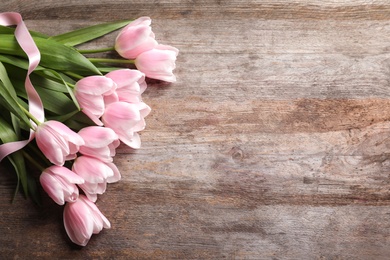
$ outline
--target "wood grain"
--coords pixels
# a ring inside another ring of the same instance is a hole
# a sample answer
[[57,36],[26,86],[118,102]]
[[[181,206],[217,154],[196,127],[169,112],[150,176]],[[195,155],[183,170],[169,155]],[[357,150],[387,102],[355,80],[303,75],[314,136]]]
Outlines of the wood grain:
[[[350,0],[346,1],[295,0],[239,1],[124,1],[28,1],[7,0],[0,3],[0,11],[18,11],[23,15],[29,28],[49,34],[63,32],[99,22],[133,18],[148,14],[153,20],[153,29],[159,42],[180,48],[176,71],[178,82],[170,85],[151,81],[143,99],[154,109],[147,119],[147,128],[142,133],[143,148],[135,151],[121,145],[115,160],[123,176],[120,182],[109,186],[108,191],[98,199],[98,206],[112,223],[112,228],[94,236],[86,248],[75,247],[66,236],[62,223],[62,208],[45,197],[42,209],[20,196],[11,204],[15,181],[3,170],[0,175],[0,252],[3,259],[43,258],[80,259],[387,259],[390,253],[390,152],[390,91],[390,4],[385,1]],[[116,37],[113,33],[97,41],[96,46],[111,44]]]

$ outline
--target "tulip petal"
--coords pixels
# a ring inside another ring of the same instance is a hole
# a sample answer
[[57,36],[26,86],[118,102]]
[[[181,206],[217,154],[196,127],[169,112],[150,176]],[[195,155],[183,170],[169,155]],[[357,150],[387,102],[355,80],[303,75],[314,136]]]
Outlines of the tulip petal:
[[70,170],[68,168],[54,165],[48,168],[52,173],[64,179],[70,183],[79,184],[80,184],[84,183],[84,179]]
[[101,212],[94,203],[86,199],[84,199],[84,201],[89,207],[94,216],[96,221],[102,222],[104,228],[110,228],[111,226],[110,222],[108,220]]
[[40,176],[40,182],[42,187],[52,200],[59,205],[64,205],[65,203],[64,193],[62,189],[61,185],[55,177],[50,174],[43,172]]
[[161,80],[168,82],[175,82],[176,78],[172,71],[175,69],[176,65],[175,66],[176,57],[179,51],[175,48],[171,46],[165,45],[158,45],[156,48],[142,53],[135,58],[135,63],[136,67],[148,77]]
[[114,163],[107,163],[107,164],[113,171],[114,175],[110,177],[107,178],[107,183],[112,183],[117,182],[121,179],[121,175],[118,168],[117,167]]
[[86,127],[80,130],[78,133],[83,139],[85,143],[85,146],[87,146],[91,148],[98,148],[107,146],[115,140],[119,139],[117,135],[112,129],[108,128],[95,126],[89,126],[91,127]]
[[90,95],[107,95],[111,93],[115,90],[116,86],[114,82],[110,79],[104,76],[90,76],[82,79],[77,82],[75,88],[75,92],[78,93],[82,93]]
[[84,246],[88,243],[93,233],[94,229],[94,221],[90,216],[92,213],[90,209],[83,201],[79,199],[75,202],[66,204],[64,210],[63,217],[65,229],[68,235],[72,242],[79,245]]
[[80,176],[87,182],[94,183],[100,183],[105,182],[106,178],[110,177],[114,175],[114,173],[110,167],[108,166],[103,162],[98,159],[92,157],[84,156],[79,156],[74,162],[72,168],[73,171]]

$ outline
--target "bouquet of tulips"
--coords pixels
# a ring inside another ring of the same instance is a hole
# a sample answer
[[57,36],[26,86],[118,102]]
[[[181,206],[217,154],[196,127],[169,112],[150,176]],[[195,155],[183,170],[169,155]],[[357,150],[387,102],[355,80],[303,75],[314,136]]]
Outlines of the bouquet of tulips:
[[[171,46],[158,44],[152,31],[150,18],[142,17],[135,20],[106,23],[92,26],[54,36],[50,36],[28,30],[19,13],[9,12],[0,14],[0,160],[7,158],[18,179],[18,191],[20,186],[26,196],[36,198],[39,183],[48,196],[56,203],[64,206],[63,218],[65,229],[71,241],[84,247],[93,234],[97,234],[104,228],[110,228],[110,223],[97,207],[95,203],[99,195],[105,192],[107,184],[119,181],[122,176],[113,161],[116,148],[122,143],[134,149],[140,148],[141,141],[138,132],[145,128],[145,118],[151,111],[150,107],[142,101],[141,95],[147,87],[145,77],[170,82],[176,81],[173,71],[178,53],[177,49]],[[92,49],[82,50],[78,46],[120,29],[113,46],[96,50]],[[120,58],[110,58],[96,57],[97,53],[109,52],[119,54]],[[31,174],[33,167],[39,175]]]

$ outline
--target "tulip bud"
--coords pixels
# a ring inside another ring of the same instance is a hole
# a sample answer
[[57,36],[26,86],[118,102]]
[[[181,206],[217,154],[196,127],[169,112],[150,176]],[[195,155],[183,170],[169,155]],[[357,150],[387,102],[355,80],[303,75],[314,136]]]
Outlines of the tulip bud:
[[110,223],[93,202],[83,195],[80,195],[77,201],[71,203],[67,203],[64,208],[63,217],[64,225],[67,233],[72,242],[81,246],[86,246],[90,239],[93,234],[97,234],[104,228],[109,228],[111,227]]
[[138,70],[144,73],[147,77],[164,81],[169,82],[175,82],[176,78],[172,71],[177,67],[175,63],[179,50],[171,46],[165,45],[158,45],[156,48],[142,53],[135,59],[135,64]]
[[127,25],[126,27],[121,30],[116,39],[115,46],[116,51],[123,57],[127,59],[134,59],[141,53],[152,49],[157,46],[157,42],[150,26],[151,24],[151,19],[148,17],[140,17]]
[[51,120],[52,121],[47,121],[37,126],[35,134],[36,141],[38,146],[42,152],[47,158],[51,162],[56,165],[62,166],[66,160],[70,160],[75,158],[80,146],[84,144],[84,140],[78,134],[74,132],[68,127],[62,123],[57,121]]
[[62,205],[66,202],[72,202],[76,201],[79,195],[79,191],[77,186],[75,184],[84,184],[84,179],[65,167],[53,165],[48,168],[44,170],[40,176],[40,182],[43,188],[46,192],[57,204]]
[[78,133],[84,140],[85,144],[80,147],[79,152],[84,155],[90,156],[101,160],[105,162],[113,162],[113,156],[115,156],[115,149],[119,146],[120,142],[116,133],[112,129],[104,127],[94,126],[90,126],[81,129]]
[[116,84],[110,79],[103,76],[88,76],[78,81],[75,86],[74,92],[77,100],[83,112],[95,122],[101,117],[104,112],[105,108],[105,102],[104,97],[109,96],[113,94],[116,88]]
[[145,122],[144,118],[150,111],[150,107],[142,102],[136,104],[124,102],[117,102],[108,105],[105,112],[102,117],[102,120],[105,126],[113,129],[118,136],[121,141],[127,145],[135,149],[140,148],[141,143],[140,138],[137,132],[143,130],[145,127]]

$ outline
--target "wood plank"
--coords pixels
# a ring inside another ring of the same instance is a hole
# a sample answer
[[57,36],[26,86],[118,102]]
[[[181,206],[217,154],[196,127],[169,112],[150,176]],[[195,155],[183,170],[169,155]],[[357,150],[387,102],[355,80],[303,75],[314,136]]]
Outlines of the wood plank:
[[[15,181],[2,170],[0,176],[0,251],[3,258],[125,259],[387,259],[390,252],[390,215],[389,146],[390,122],[389,80],[390,4],[384,1],[349,0],[345,1],[296,0],[287,2],[278,0],[254,1],[155,1],[146,3],[142,1],[31,1],[22,5],[20,1],[8,0],[0,4],[0,11],[21,11],[30,29],[53,34],[108,20],[126,19],[147,15],[153,18],[153,29],[159,42],[180,48],[176,71],[178,82],[170,85],[150,80],[143,99],[154,109],[147,119],[147,129],[141,133],[143,146],[139,151],[120,146],[115,161],[124,176],[119,183],[109,185],[108,190],[98,201],[98,206],[112,223],[112,228],[92,238],[87,247],[80,249],[68,240],[62,224],[62,209],[44,196],[43,207],[39,209],[19,195],[11,205]],[[98,40],[93,46],[104,46],[114,42],[115,33]]]

